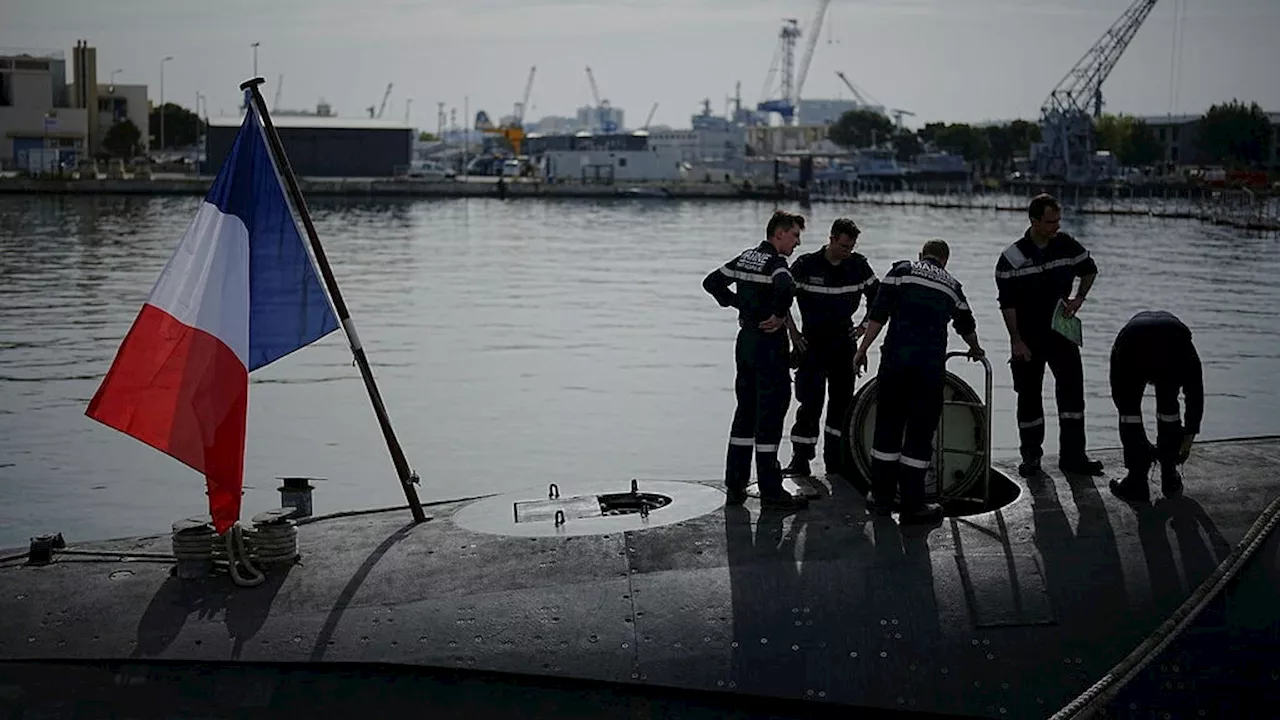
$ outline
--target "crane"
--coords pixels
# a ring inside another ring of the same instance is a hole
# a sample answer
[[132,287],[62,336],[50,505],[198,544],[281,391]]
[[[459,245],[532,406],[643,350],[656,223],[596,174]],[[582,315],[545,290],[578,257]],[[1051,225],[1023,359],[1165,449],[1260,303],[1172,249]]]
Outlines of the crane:
[[858,89],[847,77],[842,71],[837,70],[836,74],[850,91],[853,95],[856,102],[863,106],[863,109],[869,110],[883,114],[883,106]]
[[521,102],[515,103],[514,110],[514,125],[523,128],[523,120],[525,112],[529,105],[533,85],[536,71],[536,66],[531,66]]
[[659,103],[655,102],[651,108],[645,121],[643,125],[642,129],[648,130],[654,116],[658,107]]
[[1094,148],[1094,133],[1093,120],[1102,113],[1102,85],[1158,0],[1134,0],[1121,16],[1068,72],[1049,94],[1041,109],[1042,142],[1032,149],[1036,175],[1062,179],[1069,183],[1091,182],[1098,178],[1093,164]]
[[510,144],[515,155],[520,156],[523,140],[526,135],[523,125],[524,112],[529,105],[531,93],[536,72],[536,66],[531,66],[522,99],[514,104],[514,113],[511,122],[495,127],[491,122],[487,114],[483,110],[477,113],[475,124],[475,129],[488,133],[502,135]]
[[891,112],[895,119],[895,124],[898,131],[903,130],[903,125],[902,120],[903,116],[909,116],[914,117],[916,113],[903,109],[892,109]]
[[799,68],[795,70],[795,60],[794,56],[796,41],[803,34],[795,18],[786,18],[779,34],[779,45],[766,80],[765,97],[769,97],[775,77],[779,79],[778,95],[773,99],[762,100],[757,106],[758,111],[779,113],[786,124],[793,124],[796,119],[796,112],[803,86],[820,34],[821,28],[830,0],[820,0],[817,11],[808,30],[810,34]]
[[279,74],[278,82],[272,105],[271,104],[272,109],[279,109],[281,100],[281,95],[283,84],[283,74]]
[[610,105],[608,100],[602,100],[591,68],[587,66],[586,71],[595,103],[598,119],[598,129],[603,132],[608,133],[615,132],[617,129],[616,124],[610,119]]
[[376,110],[372,105],[366,108],[371,118],[380,118],[385,110],[393,85],[393,84],[389,82],[384,92],[380,105]]

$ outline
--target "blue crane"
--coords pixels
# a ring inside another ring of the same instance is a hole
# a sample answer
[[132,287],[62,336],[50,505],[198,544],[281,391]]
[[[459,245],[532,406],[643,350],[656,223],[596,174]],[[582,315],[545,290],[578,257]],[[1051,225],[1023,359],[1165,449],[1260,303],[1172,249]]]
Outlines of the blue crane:
[[795,18],[785,19],[779,34],[779,44],[766,81],[763,96],[770,99],[762,100],[757,106],[757,110],[765,113],[778,112],[786,124],[793,124],[800,96],[820,33],[821,28],[830,0],[820,0],[818,9],[809,29],[809,39],[798,72],[795,67],[795,45],[802,32]]

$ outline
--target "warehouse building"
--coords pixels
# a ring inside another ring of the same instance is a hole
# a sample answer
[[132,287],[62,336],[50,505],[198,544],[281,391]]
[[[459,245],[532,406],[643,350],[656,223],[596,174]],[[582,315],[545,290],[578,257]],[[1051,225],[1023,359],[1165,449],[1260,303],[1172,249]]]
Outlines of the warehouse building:
[[[336,177],[359,178],[392,177],[403,173],[412,160],[414,129],[407,124],[379,119],[357,119],[315,115],[273,115],[271,119],[279,134],[285,151],[295,174],[301,177]],[[243,116],[209,118],[206,150],[208,172],[215,172],[223,163],[243,122]]]

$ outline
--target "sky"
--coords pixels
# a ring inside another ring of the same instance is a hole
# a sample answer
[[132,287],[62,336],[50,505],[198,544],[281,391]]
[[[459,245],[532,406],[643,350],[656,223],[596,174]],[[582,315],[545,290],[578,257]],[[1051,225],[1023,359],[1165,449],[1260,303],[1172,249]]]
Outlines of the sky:
[[[656,102],[654,123],[686,128],[706,97],[715,113],[723,113],[738,81],[745,106],[761,101],[783,18],[797,17],[803,30],[810,28],[818,0],[216,0],[2,0],[0,49],[62,50],[68,58],[77,39],[96,47],[101,83],[117,68],[116,82],[147,84],[153,101],[160,98],[161,57],[174,56],[164,67],[164,100],[194,108],[197,92],[207,95],[209,115],[235,115],[241,82],[253,75],[253,42],[259,43],[257,63],[269,104],[280,84],[281,107],[313,109],[324,98],[340,116],[367,117],[366,107],[379,104],[388,83],[394,84],[384,118],[404,120],[408,98],[411,123],[434,132],[439,102],[462,119],[482,109],[495,118],[508,113],[523,93],[531,64],[538,66],[528,118],[570,114],[593,99],[584,67],[591,66],[603,98],[626,111],[627,126],[639,126]],[[841,70],[879,103],[916,112],[905,124],[1035,119],[1047,94],[1129,6],[1129,0],[832,0],[802,92],[807,98],[849,98],[835,71]],[[1212,104],[1238,99],[1280,112],[1280,0],[1160,0],[1103,87],[1107,111],[1144,115],[1201,112]],[[809,36],[805,34],[797,50],[797,65]]]

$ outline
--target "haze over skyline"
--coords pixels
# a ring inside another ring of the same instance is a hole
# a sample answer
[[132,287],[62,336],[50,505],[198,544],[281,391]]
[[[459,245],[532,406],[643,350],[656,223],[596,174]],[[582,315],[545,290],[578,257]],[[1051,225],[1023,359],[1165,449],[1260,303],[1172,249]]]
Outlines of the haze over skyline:
[[[761,98],[783,17],[795,17],[807,31],[818,3],[813,0],[468,0],[460,2],[297,0],[202,3],[153,0],[18,0],[7,4],[0,42],[4,48],[69,51],[80,38],[97,48],[99,81],[119,67],[118,84],[147,83],[152,100],[160,100],[160,58],[172,55],[164,70],[164,100],[194,108],[197,91],[207,96],[210,116],[236,114],[239,83],[253,74],[253,43],[258,41],[258,74],[268,80],[263,93],[270,101],[283,74],[282,107],[311,110],[322,97],[343,117],[368,117],[365,108],[379,105],[388,81],[394,85],[384,118],[403,121],[407,98],[412,98],[411,123],[434,132],[438,101],[459,115],[485,110],[495,119],[510,112],[523,92],[530,65],[538,66],[527,119],[570,114],[593,101],[584,66],[592,66],[603,97],[626,111],[627,126],[639,126],[657,101],[654,123],[686,128],[706,97],[719,114],[741,80],[743,105],[753,107]],[[915,111],[905,124],[1035,119],[1048,92],[1130,4],[1117,0],[833,0],[803,89],[805,98],[848,98],[837,69],[884,106]],[[1107,111],[1144,115],[1198,112],[1234,98],[1280,112],[1280,84],[1272,75],[1280,63],[1280,2],[1265,0],[1165,0],[1157,4],[1104,86]],[[808,33],[797,44],[797,64],[804,52]]]

